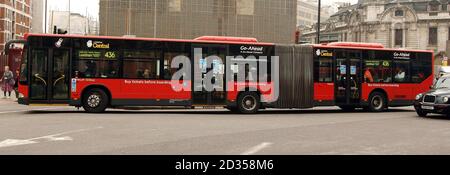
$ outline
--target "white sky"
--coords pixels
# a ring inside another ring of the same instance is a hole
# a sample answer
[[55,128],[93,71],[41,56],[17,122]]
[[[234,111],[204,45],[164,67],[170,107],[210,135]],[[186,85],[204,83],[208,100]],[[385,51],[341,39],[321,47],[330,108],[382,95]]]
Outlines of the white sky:
[[86,16],[91,16],[97,18],[99,13],[99,0],[48,0],[48,6],[49,10],[69,11],[69,1],[70,3],[70,11],[73,13],[79,13]]
[[[68,11],[69,7],[69,3],[70,1],[70,6],[71,12],[79,13],[83,15],[86,15],[91,16],[96,18],[98,17],[99,9],[99,0],[48,0],[48,4],[49,10],[53,10]],[[359,0],[322,0],[323,5],[324,4],[330,4],[334,2],[350,2],[353,4],[357,2]]]

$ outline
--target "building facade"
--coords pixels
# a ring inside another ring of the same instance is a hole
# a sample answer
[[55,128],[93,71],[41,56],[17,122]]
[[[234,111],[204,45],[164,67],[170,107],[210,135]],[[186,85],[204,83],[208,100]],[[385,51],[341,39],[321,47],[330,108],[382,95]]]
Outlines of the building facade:
[[[447,47],[447,41],[450,40],[450,9],[449,0],[360,0],[357,4],[342,8],[325,22],[321,24],[321,42],[347,41],[356,42],[360,42],[381,43],[387,47],[394,48],[420,49],[433,50],[437,53],[445,52]],[[316,41],[316,28],[310,28],[309,31],[304,31],[301,40],[313,43]]]
[[100,0],[100,35],[109,35],[116,36],[133,35],[139,37],[175,38],[180,39],[192,39],[203,35],[254,37],[264,42],[287,43],[293,43],[295,40],[297,0]]
[[[300,29],[301,28],[309,27],[317,23],[318,15],[318,4],[317,0],[297,0],[297,25]],[[331,5],[322,5],[321,10],[321,21],[324,21],[328,19],[334,12],[333,6]]]
[[31,0],[0,0],[0,50],[3,51],[6,42],[13,39],[18,39],[23,37],[25,33],[30,32],[31,26]]
[[79,35],[98,35],[97,23],[95,19],[93,18],[87,17],[78,13],[70,13],[67,11],[51,11],[49,14],[49,19],[48,28],[50,29],[50,33],[52,33],[54,29],[55,25],[58,29],[60,29],[64,30],[68,32],[68,34]]
[[45,13],[45,7],[44,9],[45,4],[45,0],[31,0],[32,10],[31,14],[33,18],[31,22],[31,32],[34,33],[45,33],[44,31],[45,29],[44,30],[45,23],[44,25]]

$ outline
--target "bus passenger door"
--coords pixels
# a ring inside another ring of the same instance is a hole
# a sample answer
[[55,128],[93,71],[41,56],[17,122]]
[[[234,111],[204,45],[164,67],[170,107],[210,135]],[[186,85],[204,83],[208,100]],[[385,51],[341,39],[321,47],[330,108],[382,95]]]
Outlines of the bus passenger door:
[[33,103],[44,103],[42,104],[51,103],[67,103],[69,99],[69,84],[70,78],[69,73],[70,65],[69,58],[70,54],[70,50],[66,49],[33,49],[31,52],[31,61],[30,102]]
[[48,50],[46,49],[33,49],[32,51],[31,49],[30,64],[31,71],[30,86],[30,101],[36,103],[48,103],[48,77],[49,79],[48,72]]
[[52,102],[66,102],[69,100],[70,72],[70,49],[53,49],[52,56],[49,63],[51,70],[49,79],[50,85],[49,91],[51,95],[49,100]]
[[[225,60],[228,50],[226,46],[218,45],[193,45],[192,51],[194,56],[194,60],[193,93],[193,105],[222,105],[226,103],[226,99],[225,80],[226,82],[225,73]],[[208,89],[206,84],[213,84],[214,90]],[[216,56],[217,60],[208,59],[204,59],[211,56]],[[199,48],[204,53],[195,53],[200,51]],[[202,55],[201,58],[194,55]]]
[[337,51],[336,60],[335,88],[336,101],[336,105],[341,106],[356,106],[360,104],[361,94],[361,83],[362,79],[361,68],[361,52],[355,51],[345,51],[339,50],[341,51]]

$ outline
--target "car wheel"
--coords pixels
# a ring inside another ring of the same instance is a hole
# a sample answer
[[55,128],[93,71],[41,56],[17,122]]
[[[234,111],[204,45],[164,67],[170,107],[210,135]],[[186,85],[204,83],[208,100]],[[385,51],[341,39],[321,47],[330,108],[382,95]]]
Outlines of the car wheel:
[[106,109],[109,103],[109,99],[106,93],[101,89],[95,88],[96,89],[92,89],[85,93],[83,97],[83,107],[86,112],[93,113],[97,113],[104,112]]
[[423,111],[422,109],[416,109],[416,112],[418,116],[422,117],[426,117],[428,113]]
[[384,94],[379,92],[375,92],[371,94],[369,98],[369,110],[372,112],[382,112],[386,109],[387,105],[387,100]]
[[258,94],[254,92],[244,92],[240,94],[238,98],[238,103],[237,108],[240,113],[247,114],[253,114],[257,113],[260,107],[260,98]]

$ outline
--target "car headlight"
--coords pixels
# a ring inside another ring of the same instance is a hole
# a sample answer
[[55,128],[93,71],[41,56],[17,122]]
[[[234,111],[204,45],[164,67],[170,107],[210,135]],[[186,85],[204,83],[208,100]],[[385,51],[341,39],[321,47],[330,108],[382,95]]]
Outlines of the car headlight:
[[449,101],[449,97],[443,97],[442,100],[445,104],[446,103]]
[[418,100],[422,98],[423,94],[418,94],[415,99]]

